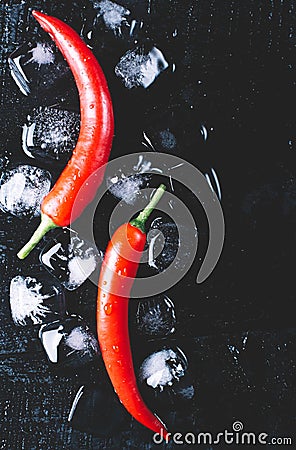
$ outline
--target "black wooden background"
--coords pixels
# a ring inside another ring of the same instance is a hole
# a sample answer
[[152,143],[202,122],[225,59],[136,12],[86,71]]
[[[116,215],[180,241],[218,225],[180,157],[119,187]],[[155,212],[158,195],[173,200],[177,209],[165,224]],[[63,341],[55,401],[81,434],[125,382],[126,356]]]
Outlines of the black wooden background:
[[[215,433],[230,428],[235,420],[242,421],[246,431],[265,432],[271,437],[292,437],[295,430],[295,290],[296,158],[295,87],[296,5],[293,0],[201,0],[197,1],[157,0],[120,0],[138,18],[142,18],[151,41],[163,51],[170,63],[176,63],[176,72],[165,71],[146,92],[139,88],[129,92],[114,75],[114,65],[129,46],[108,30],[95,50],[107,76],[114,104],[116,127],[113,156],[145,150],[141,145],[143,130],[158,143],[158,151],[166,151],[157,140],[162,130],[170,129],[176,137],[177,145],[173,153],[189,160],[205,173],[214,166],[220,178],[226,226],[226,240],[222,256],[212,275],[201,286],[193,283],[198,266],[168,293],[176,305],[177,324],[175,333],[165,340],[150,340],[132,333],[136,368],[152,350],[178,345],[188,358],[190,376],[195,389],[194,399],[184,403],[165,398],[153,400],[146,391],[147,399],[174,431],[211,431]],[[105,449],[161,448],[152,442],[152,434],[129,417],[125,417],[120,429],[113,427],[107,434],[81,430],[83,423],[75,427],[66,420],[75,394],[88,376],[88,368],[73,374],[49,366],[34,327],[15,327],[11,318],[8,293],[11,278],[17,274],[26,276],[42,272],[36,250],[24,263],[16,259],[16,252],[35,228],[38,220],[26,221],[2,214],[0,237],[1,258],[0,363],[1,386],[0,397],[0,449]],[[45,38],[29,10],[36,8],[62,19],[80,31],[93,6],[87,1],[24,1],[10,0],[0,2],[1,55],[1,150],[0,169],[20,163],[33,163],[21,150],[21,129],[27,115],[36,106],[55,103],[57,92],[53,89],[43,96],[25,98],[19,91],[9,73],[7,58],[12,51],[38,34]],[[68,309],[85,317],[94,330],[96,288],[87,281],[80,289],[67,294]],[[107,405],[104,399],[94,412],[91,407],[84,410],[85,422],[95,419],[99,423]],[[199,256],[204,257],[207,231],[201,233]],[[49,169],[54,179],[60,170],[44,162],[37,165]],[[108,389],[108,381],[101,366],[98,381]],[[106,221],[116,202],[112,199],[102,219]],[[209,137],[205,142],[200,130],[203,123],[209,131]],[[204,218],[200,217],[198,227],[206,230]],[[136,306],[131,305],[132,330]],[[77,99],[73,90],[73,104],[77,109]],[[114,397],[111,389],[106,398]],[[167,448],[175,448],[171,442]]]

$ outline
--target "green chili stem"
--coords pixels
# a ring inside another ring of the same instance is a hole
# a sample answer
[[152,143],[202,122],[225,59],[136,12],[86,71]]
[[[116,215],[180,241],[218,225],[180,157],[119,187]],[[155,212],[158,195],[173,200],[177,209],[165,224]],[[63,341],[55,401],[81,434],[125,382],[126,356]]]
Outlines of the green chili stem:
[[160,200],[164,193],[167,187],[163,184],[161,184],[153,196],[149,203],[139,215],[134,219],[130,222],[130,224],[138,228],[144,233],[145,231],[145,223],[152,212],[155,208],[157,204]]
[[27,257],[29,254],[41,240],[46,233],[52,229],[56,228],[57,226],[47,215],[41,214],[41,222],[29,241],[25,245],[18,253],[17,255],[19,259],[23,259]]

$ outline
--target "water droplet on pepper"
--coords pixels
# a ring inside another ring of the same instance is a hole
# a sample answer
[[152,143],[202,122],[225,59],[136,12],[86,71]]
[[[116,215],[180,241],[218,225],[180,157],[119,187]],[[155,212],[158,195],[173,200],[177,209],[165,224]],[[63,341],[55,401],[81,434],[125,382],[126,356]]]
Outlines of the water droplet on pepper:
[[112,305],[111,303],[107,303],[104,307],[104,312],[105,310],[106,315],[111,315],[112,311]]

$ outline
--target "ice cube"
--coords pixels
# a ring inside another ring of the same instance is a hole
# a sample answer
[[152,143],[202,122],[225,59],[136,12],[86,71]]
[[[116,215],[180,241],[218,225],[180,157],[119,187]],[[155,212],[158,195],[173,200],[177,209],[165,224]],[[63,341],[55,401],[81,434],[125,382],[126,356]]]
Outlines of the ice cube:
[[70,71],[68,65],[52,42],[45,42],[40,41],[36,42],[29,42],[20,46],[9,56],[8,61],[11,75],[22,93],[27,96],[33,91],[41,87],[41,88],[48,89],[59,79],[63,77]]
[[174,332],[175,331],[176,319],[174,305],[172,301],[165,295],[160,295],[151,299],[141,300],[138,305],[136,317],[138,330],[142,333],[151,336],[164,337]]
[[12,319],[16,325],[27,325],[31,323],[34,325],[50,322],[61,315],[65,314],[65,300],[61,286],[55,282],[42,278],[26,277],[18,275],[11,280],[10,287],[10,304]]
[[97,340],[93,333],[90,331],[89,327],[82,317],[73,314],[47,324],[42,325],[39,331],[39,337],[43,346],[49,361],[54,364],[58,365],[57,369],[78,369],[97,360],[99,353],[99,349]]
[[176,350],[170,349],[164,349],[156,352],[146,358],[141,365],[139,374],[141,382],[146,382],[146,384],[154,389],[158,387],[161,392],[166,386],[171,386],[185,375],[188,366],[187,359],[183,352],[178,347]]
[[70,236],[68,231],[65,230],[54,238],[50,240],[42,250],[40,254],[40,261],[49,272],[56,277],[67,290],[74,290],[81,286],[94,271],[103,260],[103,253],[97,250],[93,245],[79,237],[78,234],[71,232]]
[[109,385],[97,384],[93,385],[84,385],[79,388],[72,403],[68,418],[68,421],[71,422],[71,426],[83,432],[89,433],[95,436],[114,436],[115,431],[124,426],[129,418],[128,414],[123,407]]
[[64,165],[71,155],[78,138],[80,125],[80,115],[71,111],[49,107],[40,107],[34,109],[32,113],[28,116],[28,122],[23,126],[22,141],[22,147],[27,156],[38,159],[59,162]]
[[139,46],[134,49],[127,51],[121,58],[115,68],[115,74],[122,79],[126,87],[130,89],[136,87],[141,86],[147,89],[155,80],[169,65],[161,51],[157,47],[153,47],[148,53],[142,46]]
[[8,212],[17,217],[37,217],[40,213],[40,205],[45,195],[49,192],[51,183],[51,176],[49,172],[40,168],[28,165],[21,165],[3,173],[0,179],[0,209],[5,212]]

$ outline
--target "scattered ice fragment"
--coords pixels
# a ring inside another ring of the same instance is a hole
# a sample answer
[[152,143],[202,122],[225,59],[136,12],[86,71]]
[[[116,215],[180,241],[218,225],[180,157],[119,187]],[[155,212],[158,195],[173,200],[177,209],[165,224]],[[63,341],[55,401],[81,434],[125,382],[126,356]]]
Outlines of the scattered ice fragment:
[[222,195],[220,185],[217,174],[216,173],[214,169],[212,168],[211,167],[211,171],[215,181],[217,187],[218,195],[218,196],[220,200],[222,199]]
[[126,203],[130,205],[134,204],[141,189],[147,182],[149,176],[138,174],[131,175],[126,177],[122,172],[120,178],[117,176],[107,178],[107,183],[109,191],[117,198],[122,200]]
[[208,183],[212,191],[214,192],[214,190],[213,186],[211,182],[211,180],[208,174],[206,172],[205,176]]
[[153,172],[158,173],[163,173],[163,171],[159,168],[155,167],[151,167],[152,165],[152,163],[151,162],[144,159],[143,155],[139,155],[138,159],[138,163],[133,168],[134,171],[141,174],[144,173],[149,173]]
[[8,212],[18,217],[37,217],[40,213],[40,205],[43,199],[50,189],[51,179],[49,172],[40,168],[28,165],[21,165],[3,173],[0,179],[0,209],[5,212]]
[[34,109],[32,113],[28,116],[28,122],[23,126],[22,141],[22,146],[23,150],[29,157],[44,160],[60,161],[64,165],[71,155],[78,138],[80,125],[80,115],[71,111],[49,107],[40,107]]
[[161,51],[157,47],[153,47],[147,54],[143,47],[136,47],[136,48],[125,53],[121,58],[115,68],[115,74],[122,79],[126,87],[130,89],[136,87],[141,86],[147,89],[154,81],[169,65]]
[[160,231],[152,230],[150,231],[156,231],[152,237],[152,233],[149,233],[147,237],[147,242],[149,246],[148,249],[148,265],[157,269],[159,269],[158,268],[155,262],[155,254],[154,247],[157,239],[160,235],[161,233]]
[[148,148],[154,150],[152,151],[156,151],[156,150],[151,140],[145,132],[143,130],[143,135],[144,141],[142,141],[142,144],[146,146]]
[[242,344],[242,350],[244,351],[246,348],[247,343],[249,335],[249,333],[247,332],[243,335]]
[[10,74],[22,93],[27,96],[30,92],[29,82],[30,84],[30,82],[26,76],[20,64],[20,60],[22,56],[23,55],[21,55],[14,58],[9,58],[8,60],[10,68]]
[[70,237],[66,229],[55,238],[50,240],[42,250],[40,254],[40,261],[50,273],[56,277],[67,290],[75,290],[84,283],[102,261],[103,257],[103,253],[98,251],[88,242],[80,238],[77,234],[72,232]]
[[58,347],[63,337],[63,325],[59,325],[57,328],[46,330],[48,331],[43,332],[43,330],[44,326],[42,326],[40,330],[40,334],[43,346],[47,354],[49,361],[53,363],[57,363],[58,361]]
[[206,140],[207,142],[208,136],[208,131],[206,127],[204,127],[206,126],[202,124],[200,130],[200,132],[205,142]]
[[127,22],[126,16],[130,16],[130,11],[124,7],[116,3],[109,0],[103,0],[99,1],[94,1],[93,5],[95,9],[99,9],[97,14],[99,18],[101,15],[107,28],[111,29],[115,33],[119,33],[120,35],[120,30],[123,23]]
[[8,158],[6,157],[8,156],[1,156],[0,159],[0,169],[2,170],[7,167],[7,166],[9,162]]
[[133,19],[130,25],[130,36],[132,36],[134,30],[137,22],[134,18],[134,21]]
[[240,352],[238,348],[236,346],[232,345],[227,345],[227,346],[229,350],[232,355],[235,362],[237,365],[239,362],[239,356]]
[[79,401],[84,392],[84,385],[82,385],[77,392],[73,401],[68,417],[68,421],[69,423],[72,419],[75,411],[77,407]]
[[27,325],[31,320],[34,325],[50,321],[54,316],[65,314],[65,305],[63,292],[57,284],[44,280],[37,280],[36,278],[19,276],[19,275],[11,279],[10,288],[10,305],[13,322],[17,325]]
[[75,315],[71,315],[55,321],[42,325],[39,331],[39,337],[50,362],[56,364],[63,369],[67,368],[76,369],[84,366],[92,362],[97,359],[99,352],[97,340],[82,317]]
[[33,54],[32,55],[31,59],[24,64],[27,64],[33,62],[39,65],[39,67],[43,64],[53,64],[55,60],[55,55],[54,57],[53,51],[50,45],[46,43],[43,43],[37,42],[35,47],[28,51]]
[[207,172],[205,175],[207,181],[212,191],[217,193],[215,194],[217,194],[220,201],[221,201],[222,197],[222,194],[220,185],[219,180],[217,174],[213,168],[211,168],[211,171],[210,176]]
[[143,362],[140,368],[140,380],[145,382],[154,389],[159,388],[161,392],[166,386],[171,386],[182,377],[185,375],[188,365],[187,360],[183,352],[178,347],[176,351],[171,349],[165,349],[154,353],[146,358]]
[[142,333],[151,336],[163,337],[172,334],[175,330],[176,320],[174,304],[170,298],[165,295],[160,295],[154,298],[142,300],[139,302],[136,315],[137,325],[138,330]]

